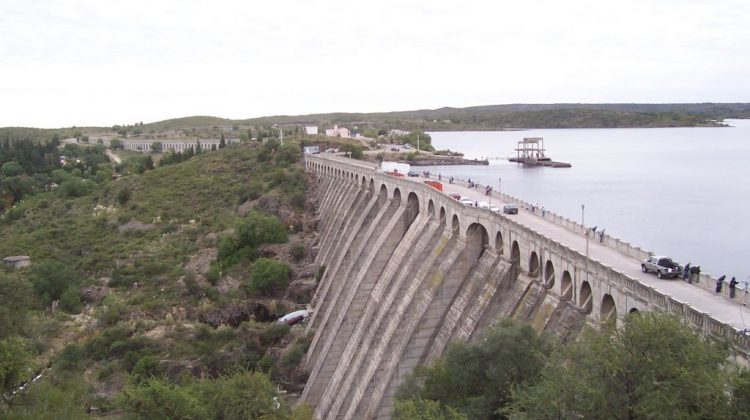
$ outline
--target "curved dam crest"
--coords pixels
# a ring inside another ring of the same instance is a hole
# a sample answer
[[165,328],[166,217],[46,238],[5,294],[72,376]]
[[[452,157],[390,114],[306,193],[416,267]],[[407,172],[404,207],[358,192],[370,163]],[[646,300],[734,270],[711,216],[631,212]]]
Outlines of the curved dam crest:
[[505,216],[465,206],[429,186],[377,172],[372,166],[354,161],[306,155],[306,168],[319,176],[319,219],[316,263],[326,267],[311,303],[313,310],[306,329],[314,335],[305,360],[309,378],[301,398],[315,407],[315,418],[391,418],[395,391],[415,366],[426,364],[441,354],[451,340],[476,340],[501,318],[515,318],[529,323],[538,331],[546,331],[566,341],[575,339],[586,324],[596,326],[606,322],[617,322],[629,312],[654,309],[674,313],[705,334],[733,340],[741,358],[750,346],[746,336],[737,334],[733,328],[628,277]]

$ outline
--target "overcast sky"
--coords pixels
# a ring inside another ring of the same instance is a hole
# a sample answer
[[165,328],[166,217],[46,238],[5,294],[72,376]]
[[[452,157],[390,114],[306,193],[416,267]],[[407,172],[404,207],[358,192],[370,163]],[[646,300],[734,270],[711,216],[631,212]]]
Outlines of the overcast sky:
[[750,0],[509,1],[379,0],[170,1],[2,0],[0,4],[0,125],[49,127],[126,124],[193,115],[210,115],[231,118],[340,111],[363,112],[512,103],[595,102],[750,102]]

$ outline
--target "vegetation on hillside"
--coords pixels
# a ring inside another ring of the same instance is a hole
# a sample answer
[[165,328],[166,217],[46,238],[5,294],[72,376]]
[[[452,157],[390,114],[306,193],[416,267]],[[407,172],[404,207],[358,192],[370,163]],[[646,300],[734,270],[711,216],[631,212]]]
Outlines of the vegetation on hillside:
[[565,346],[544,335],[539,335],[528,326],[507,320],[502,322],[482,340],[473,344],[455,343],[430,366],[417,369],[399,389],[396,405],[396,418],[408,419],[447,418],[501,418],[546,419],[581,418],[747,418],[749,401],[750,371],[738,369],[728,361],[728,345],[702,338],[670,315],[654,313],[630,314],[621,329],[586,330],[581,339]]
[[[284,146],[272,141],[265,144],[232,145],[161,166],[145,164],[150,155],[136,155],[117,165],[88,158],[105,152],[101,146],[56,145],[48,154],[80,152],[81,162],[54,169],[38,166],[31,167],[29,177],[45,174],[58,185],[31,191],[0,216],[0,256],[29,255],[33,264],[25,269],[0,268],[0,409],[12,418],[81,418],[89,412],[142,417],[223,418],[272,416],[276,418],[309,418],[305,407],[294,411],[277,388],[299,392],[305,375],[297,366],[310,341],[302,330],[273,322],[281,315],[300,308],[310,297],[308,293],[286,291],[292,280],[315,282],[304,250],[310,245],[305,226],[307,178],[300,163],[300,143],[285,141]],[[238,239],[228,258],[220,258],[222,238]],[[38,374],[43,378],[12,397],[12,391]],[[18,168],[9,167],[6,172],[10,177],[20,176]],[[47,144],[37,140],[34,147]]]

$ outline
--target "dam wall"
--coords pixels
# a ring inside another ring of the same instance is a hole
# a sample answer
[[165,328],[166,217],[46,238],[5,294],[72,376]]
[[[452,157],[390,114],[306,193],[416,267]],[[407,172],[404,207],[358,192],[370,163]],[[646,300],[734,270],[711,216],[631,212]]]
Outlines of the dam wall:
[[728,339],[741,349],[750,347],[747,337],[707,315],[539,233],[506,216],[463,205],[428,185],[380,173],[367,163],[307,155],[306,169],[317,175],[319,186],[319,224],[316,263],[325,268],[311,303],[313,312],[305,328],[313,337],[305,361],[309,376],[301,398],[315,408],[316,419],[391,418],[395,391],[411,371],[441,355],[451,340],[478,340],[495,323],[504,318],[520,319],[537,329],[557,335],[563,341],[574,340],[586,324],[617,323],[629,312],[656,309],[675,314],[705,334]]

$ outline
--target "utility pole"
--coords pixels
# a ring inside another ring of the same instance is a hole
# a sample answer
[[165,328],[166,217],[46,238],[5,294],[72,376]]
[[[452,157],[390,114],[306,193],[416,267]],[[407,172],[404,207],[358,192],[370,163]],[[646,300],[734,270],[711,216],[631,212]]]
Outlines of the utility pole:
[[417,151],[421,150],[420,149],[420,141],[419,134],[417,134]]

